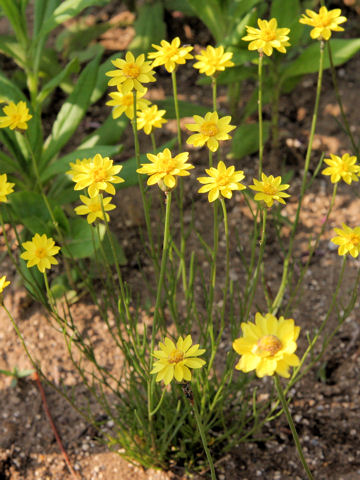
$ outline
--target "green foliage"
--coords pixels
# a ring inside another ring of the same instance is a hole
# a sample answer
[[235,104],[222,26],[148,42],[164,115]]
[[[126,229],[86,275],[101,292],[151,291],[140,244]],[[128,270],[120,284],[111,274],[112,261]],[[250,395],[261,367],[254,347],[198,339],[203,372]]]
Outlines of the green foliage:
[[166,37],[166,26],[163,17],[163,3],[161,0],[157,0],[149,3],[144,3],[140,5],[137,18],[134,25],[136,34],[128,49],[136,55],[147,52],[152,49],[151,44],[158,44]]

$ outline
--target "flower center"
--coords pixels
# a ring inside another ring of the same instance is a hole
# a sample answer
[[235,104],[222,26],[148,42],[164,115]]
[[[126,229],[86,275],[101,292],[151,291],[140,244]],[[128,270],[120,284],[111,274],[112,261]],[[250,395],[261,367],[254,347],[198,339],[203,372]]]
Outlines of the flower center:
[[168,359],[169,363],[178,363],[183,360],[184,356],[184,353],[176,349],[169,354]]
[[91,203],[88,207],[91,212],[95,213],[99,211],[101,211],[101,204],[99,203]]
[[274,185],[265,183],[263,186],[263,191],[264,193],[269,195],[273,195],[277,194],[277,189]]
[[360,244],[360,236],[355,234],[351,234],[349,237],[349,243],[354,244],[352,245],[356,246]]
[[43,258],[47,255],[46,249],[42,247],[38,247],[35,252],[35,256],[38,258],[42,259]]
[[124,106],[131,106],[133,103],[133,95],[134,94],[130,93],[123,96],[122,101]]
[[172,59],[172,57],[176,56],[178,53],[178,49],[176,47],[170,46],[164,50],[164,55],[168,60]]
[[136,78],[139,76],[140,72],[140,68],[134,63],[131,63],[124,65],[123,70],[124,75],[129,78]]
[[275,40],[276,38],[276,32],[272,30],[265,30],[263,33],[262,38],[265,42],[269,42]]
[[216,177],[216,182],[218,186],[223,186],[228,185],[229,181],[229,176],[226,174],[219,174],[217,178]]
[[95,168],[93,172],[93,178],[94,182],[101,182],[105,180],[107,176],[106,171],[103,167],[98,167],[100,168]]
[[257,353],[261,355],[262,356],[273,356],[282,348],[282,344],[280,340],[274,335],[267,335],[260,338],[257,343]]
[[200,128],[200,132],[204,135],[210,137],[214,136],[218,133],[218,129],[217,125],[213,122],[208,121],[203,123]]
[[171,158],[165,158],[159,160],[158,168],[159,172],[164,172],[168,173],[175,169],[176,167],[176,162]]

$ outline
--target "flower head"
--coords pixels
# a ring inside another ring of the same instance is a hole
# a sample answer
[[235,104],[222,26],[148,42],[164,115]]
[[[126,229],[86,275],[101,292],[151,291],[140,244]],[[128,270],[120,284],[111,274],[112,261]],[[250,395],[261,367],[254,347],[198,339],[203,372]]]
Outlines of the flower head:
[[267,176],[262,172],[262,182],[254,178],[254,185],[251,185],[248,187],[258,192],[254,198],[257,202],[262,200],[266,203],[267,207],[271,207],[276,199],[279,203],[286,204],[283,198],[290,197],[290,195],[282,191],[288,189],[290,185],[286,184],[281,184],[281,175],[275,178],[271,175]]
[[208,45],[205,50],[201,50],[200,54],[195,56],[198,61],[193,66],[194,68],[199,69],[199,72],[211,76],[217,72],[224,71],[226,67],[232,67],[235,65],[231,60],[233,53],[229,52],[224,53],[224,49],[222,45],[214,49],[214,46]]
[[300,327],[294,325],[294,319],[285,319],[281,316],[278,320],[274,315],[268,313],[264,316],[257,312],[255,319],[255,324],[250,322],[243,322],[241,325],[243,336],[237,339],[233,342],[233,349],[242,356],[235,368],[244,372],[248,372],[255,370],[258,377],[273,375],[275,373],[286,378],[290,377],[289,367],[299,365],[300,361],[295,353],[297,346],[296,341],[299,335]]
[[153,128],[161,128],[163,124],[167,122],[167,120],[163,118],[163,115],[166,114],[166,110],[158,110],[158,105],[151,105],[153,106],[146,107],[137,113],[137,126],[138,130],[144,129],[145,134],[150,135]]
[[[87,215],[87,222],[90,224],[94,222],[98,217],[100,220],[104,220],[103,209],[106,212],[112,210],[116,208],[116,206],[110,203],[112,199],[111,197],[102,198],[102,194],[98,194],[98,195],[92,198],[87,197],[83,195],[80,195],[80,199],[84,205],[80,205],[74,209],[77,215]],[[110,219],[109,214],[105,213],[106,221],[108,222]]]
[[312,39],[318,39],[329,40],[331,36],[331,31],[343,31],[344,29],[338,25],[345,22],[346,22],[347,18],[341,15],[341,10],[339,9],[327,10],[326,6],[322,6],[318,13],[308,9],[306,11],[307,17],[304,13],[299,22],[314,27],[311,31],[310,35]]
[[330,155],[331,159],[324,159],[324,161],[329,167],[325,168],[322,172],[323,175],[331,175],[331,183],[336,183],[340,181],[340,179],[344,180],[347,184],[351,184],[353,180],[354,182],[359,180],[358,176],[360,171],[360,166],[356,164],[357,158],[346,153],[341,157],[331,154]]
[[11,194],[13,191],[13,187],[15,184],[7,181],[7,174],[3,174],[1,175],[0,176],[0,202],[7,202],[7,195]]
[[348,253],[354,258],[358,257],[360,250],[360,227],[356,227],[353,229],[347,226],[343,223],[342,225],[343,229],[337,228],[333,229],[339,235],[331,239],[334,244],[339,246],[338,253],[340,256],[345,255]]
[[209,192],[208,197],[209,202],[213,202],[219,197],[232,198],[232,190],[238,191],[247,188],[239,182],[245,178],[243,170],[235,171],[235,167],[231,166],[227,168],[223,161],[219,161],[217,168],[212,167],[208,169],[206,169],[207,177],[198,177],[198,181],[204,185],[199,189],[199,193]]
[[176,185],[177,181],[176,176],[187,176],[191,174],[187,171],[195,167],[187,162],[189,154],[188,152],[184,152],[177,155],[173,158],[170,151],[167,147],[163,152],[158,153],[157,155],[151,154],[146,154],[151,163],[142,164],[141,168],[136,170],[139,173],[148,174],[149,178],[147,182],[148,185],[153,185],[162,181],[167,189],[173,189]]
[[151,374],[157,374],[156,381],[160,382],[162,379],[165,385],[168,385],[174,377],[179,382],[184,381],[191,381],[191,373],[190,368],[197,369],[202,367],[206,362],[198,357],[204,353],[205,349],[200,349],[198,344],[192,345],[192,337],[189,335],[184,339],[180,336],[176,344],[168,338],[165,338],[164,342],[159,344],[160,350],[154,351],[152,355],[158,359],[154,364]]
[[27,122],[33,117],[29,114],[29,110],[25,102],[21,101],[16,104],[10,100],[9,104],[2,108],[6,116],[0,117],[0,128],[4,128],[9,127],[12,131],[16,128],[24,130],[28,128]]
[[115,175],[121,171],[122,167],[121,165],[113,166],[113,160],[109,159],[109,157],[103,157],[97,153],[93,159],[89,159],[77,160],[76,163],[70,163],[71,170],[66,173],[71,176],[73,181],[76,183],[74,190],[81,190],[88,187],[88,193],[91,198],[93,198],[98,195],[100,190],[103,190],[111,195],[115,195],[115,189],[112,183],[121,183],[125,180]]
[[228,133],[237,127],[230,125],[231,116],[227,116],[219,118],[217,112],[207,112],[204,118],[198,115],[194,115],[193,118],[195,122],[194,124],[186,124],[186,126],[190,131],[199,132],[190,136],[187,140],[187,144],[190,144],[201,147],[206,144],[206,146],[214,153],[219,147],[219,141],[231,139],[231,137]]
[[273,17],[270,21],[258,19],[258,23],[259,29],[250,26],[246,26],[247,34],[242,40],[251,42],[248,46],[248,50],[256,50],[260,53],[261,52],[265,53],[267,56],[271,56],[274,48],[281,53],[286,53],[286,47],[290,46],[288,34],[291,30],[288,28],[277,28],[277,20]]
[[54,241],[51,237],[49,238],[44,234],[40,236],[39,234],[35,234],[31,241],[24,242],[22,245],[26,251],[20,255],[21,258],[28,261],[27,266],[29,268],[35,265],[37,266],[40,272],[44,273],[46,269],[51,268],[51,265],[58,264],[58,261],[53,257],[60,251],[60,247],[55,245]]
[[0,294],[2,294],[2,293],[6,287],[10,284],[10,283],[11,282],[6,280],[6,276],[2,276],[0,279]]
[[[105,104],[114,107],[112,113],[113,118],[115,119],[119,117],[124,113],[131,121],[134,116],[134,97],[132,91],[125,94],[121,91],[121,86],[117,86],[118,91],[109,93],[112,100],[110,100]],[[137,94],[136,103],[136,107],[138,111],[150,105],[150,101],[142,98],[148,89],[144,89],[144,91]]]
[[141,54],[135,59],[134,55],[130,52],[126,52],[125,59],[119,59],[112,60],[113,65],[118,69],[106,72],[107,76],[112,77],[108,83],[109,86],[120,85],[124,95],[134,89],[143,94],[146,88],[141,84],[155,81],[154,72],[149,62],[145,60],[145,55]]
[[154,52],[150,52],[148,55],[148,59],[153,59],[152,66],[153,67],[164,65],[166,70],[170,73],[174,71],[178,64],[185,64],[187,59],[192,59],[193,57],[189,52],[193,50],[193,46],[186,46],[180,47],[180,41],[179,37],[175,37],[170,43],[165,40],[161,40],[160,45],[151,44],[158,51]]

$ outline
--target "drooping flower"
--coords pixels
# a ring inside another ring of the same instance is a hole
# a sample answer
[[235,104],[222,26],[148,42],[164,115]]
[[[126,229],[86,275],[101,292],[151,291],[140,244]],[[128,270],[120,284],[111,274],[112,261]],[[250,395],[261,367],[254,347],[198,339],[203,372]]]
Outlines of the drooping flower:
[[109,157],[104,157],[97,153],[93,159],[89,159],[77,160],[76,163],[70,163],[71,170],[66,173],[71,176],[73,181],[76,183],[74,190],[81,190],[88,187],[88,193],[90,198],[94,198],[102,190],[112,195],[116,194],[113,183],[121,183],[125,180],[115,175],[121,171],[122,167],[121,165],[113,165],[113,160],[109,159]]
[[156,67],[164,64],[166,70],[170,73],[174,71],[178,64],[186,64],[186,60],[192,59],[193,57],[189,52],[193,50],[193,46],[186,46],[180,47],[180,41],[179,37],[175,37],[170,43],[165,40],[162,40],[159,45],[152,44],[152,47],[156,49],[156,52],[151,52],[148,54],[148,58],[153,60],[152,67]]
[[176,344],[169,338],[165,338],[163,343],[159,343],[160,350],[154,351],[152,355],[159,360],[154,362],[153,368],[150,373],[153,374],[157,374],[156,381],[160,382],[163,380],[165,385],[167,385],[175,378],[178,382],[187,381],[191,381],[192,378],[190,368],[195,369],[201,368],[206,362],[198,357],[206,351],[199,348],[199,344],[192,345],[192,337],[189,335],[184,338],[179,337]]
[[233,348],[241,357],[235,368],[246,373],[255,370],[258,377],[270,376],[276,373],[286,378],[290,376],[289,367],[299,365],[300,361],[295,352],[297,348],[296,341],[300,332],[300,327],[294,325],[294,319],[285,319],[281,316],[278,320],[274,315],[268,313],[264,316],[256,312],[255,320],[255,324],[250,322],[243,322],[241,325],[243,336],[237,339],[233,342]]
[[142,110],[138,111],[137,116],[137,126],[138,130],[144,129],[145,134],[150,135],[154,127],[155,128],[161,128],[163,124],[168,121],[162,117],[166,114],[166,110],[158,110],[158,105],[153,105],[143,108]]
[[0,176],[0,202],[7,202],[7,195],[11,194],[13,191],[13,186],[16,184],[7,181],[7,174],[3,174],[1,175]]
[[193,116],[195,123],[191,124],[186,124],[186,126],[190,131],[199,132],[190,136],[187,140],[187,144],[191,144],[198,147],[205,145],[214,153],[219,147],[219,141],[231,139],[231,137],[228,133],[237,127],[230,125],[231,116],[227,116],[219,118],[217,112],[207,112],[204,118],[198,115]]
[[53,257],[60,251],[60,247],[55,245],[54,241],[51,237],[49,238],[44,234],[40,236],[39,234],[35,234],[31,241],[29,241],[22,243],[23,249],[27,250],[20,255],[21,258],[28,261],[26,266],[29,268],[36,265],[41,273],[45,273],[45,269],[49,269],[53,265],[58,264],[58,261]]
[[322,172],[323,175],[327,175],[331,176],[331,183],[337,183],[342,179],[348,184],[352,184],[352,181],[357,181],[359,180],[358,176],[360,171],[360,165],[356,165],[357,158],[346,153],[341,157],[331,154],[330,155],[331,158],[324,159],[324,161],[329,167],[325,168]]
[[354,258],[358,257],[360,250],[360,227],[356,227],[353,229],[349,227],[343,223],[342,226],[343,229],[337,228],[333,229],[339,235],[331,239],[334,244],[339,246],[338,253],[340,256],[345,255],[348,253]]
[[257,50],[259,53],[264,52],[268,57],[272,55],[274,49],[282,53],[286,53],[286,47],[290,46],[288,34],[289,34],[290,30],[289,28],[277,28],[277,20],[273,17],[270,21],[259,19],[257,21],[259,29],[250,26],[246,26],[247,34],[242,40],[251,42],[248,46],[248,50]]
[[2,276],[0,279],[0,294],[2,294],[2,293],[6,287],[10,284],[10,283],[11,282],[6,280],[6,276]]
[[[109,96],[113,99],[106,102],[106,105],[113,106],[112,116],[115,119],[119,117],[124,113],[131,121],[134,117],[134,97],[132,92],[124,94],[121,89],[121,86],[117,86],[118,91],[109,93]],[[146,93],[147,89],[144,89],[144,92],[138,93],[136,100],[136,109],[140,110],[147,107],[151,103],[149,100],[141,98]]]
[[193,65],[194,68],[199,69],[199,72],[204,74],[208,76],[213,76],[215,73],[220,72],[225,70],[225,68],[234,66],[234,63],[230,60],[233,56],[233,52],[228,52],[224,53],[224,49],[222,45],[214,49],[214,47],[210,45],[205,49],[200,51],[200,54],[195,56],[195,59],[199,61]]
[[282,191],[288,189],[290,185],[286,184],[281,184],[281,176],[275,177],[275,179],[273,175],[267,176],[262,172],[262,181],[256,180],[258,179],[253,178],[254,185],[251,185],[248,187],[258,192],[254,198],[257,202],[262,200],[266,203],[267,207],[271,207],[276,199],[280,203],[285,204],[284,198],[290,197],[290,195]]
[[[104,220],[103,210],[104,210],[107,223],[110,219],[109,215],[105,212],[112,210],[116,208],[116,206],[110,203],[113,197],[108,197],[102,198],[102,194],[98,194],[98,195],[92,198],[87,197],[83,195],[80,195],[80,200],[85,204],[79,206],[74,209],[77,215],[87,215],[87,221],[89,224],[93,223],[97,219]],[[101,208],[103,203],[103,209]]]
[[145,55],[141,54],[135,59],[134,55],[130,52],[126,52],[125,59],[119,59],[112,60],[112,64],[118,69],[106,72],[106,76],[113,77],[108,81],[108,86],[121,85],[121,89],[124,94],[128,93],[134,89],[143,94],[146,88],[141,84],[155,81],[154,72],[149,61],[145,61]]
[[212,202],[221,196],[228,199],[232,197],[232,191],[237,191],[244,190],[246,187],[240,183],[245,177],[244,172],[240,170],[236,172],[234,165],[227,168],[223,161],[219,161],[217,168],[212,167],[205,170],[208,176],[206,177],[198,177],[197,180],[203,185],[198,192],[203,193],[209,192],[208,197],[209,202]]
[[158,182],[163,182],[166,187],[171,190],[176,186],[177,180],[176,176],[187,176],[191,174],[187,171],[195,167],[187,162],[189,154],[188,152],[184,152],[177,155],[173,158],[170,151],[167,147],[163,152],[161,152],[156,155],[148,153],[147,156],[151,163],[142,164],[141,168],[137,169],[137,173],[148,174],[149,178],[147,182],[148,185],[153,185],[157,183],[161,186]]
[[5,114],[5,116],[0,117],[0,128],[5,128],[9,127],[12,131],[16,128],[24,130],[28,128],[27,122],[33,117],[29,114],[29,110],[25,102],[21,101],[16,104],[10,100],[9,104],[3,107],[3,111]]
[[326,6],[321,6],[319,12],[319,14],[306,8],[306,15],[302,13],[302,17],[299,21],[300,23],[314,27],[311,31],[310,35],[312,39],[318,39],[329,40],[331,36],[331,31],[344,31],[344,29],[338,25],[347,21],[347,19],[345,16],[341,16],[341,10],[339,9],[327,10]]

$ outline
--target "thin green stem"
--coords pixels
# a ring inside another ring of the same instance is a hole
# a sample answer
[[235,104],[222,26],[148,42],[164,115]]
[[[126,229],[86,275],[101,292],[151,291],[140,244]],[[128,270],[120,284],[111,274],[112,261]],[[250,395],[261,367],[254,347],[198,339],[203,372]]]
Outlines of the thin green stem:
[[261,181],[261,177],[263,165],[263,128],[262,105],[262,76],[263,56],[263,52],[259,52],[258,73],[258,110],[259,132],[259,178]]
[[192,405],[197,425],[202,442],[203,446],[208,462],[210,469],[211,474],[211,478],[212,480],[216,480],[216,476],[213,461],[210,452],[208,448],[206,437],[198,409],[196,405],[195,400]]
[[176,69],[174,69],[171,73],[172,83],[174,102],[175,111],[177,124],[177,132],[178,150],[179,154],[181,152],[182,144],[181,130],[180,123],[180,116],[178,102],[177,84],[176,73]]
[[157,149],[155,136],[153,131],[151,131],[151,138],[152,144],[153,154],[155,154]]
[[212,91],[213,111],[215,112],[217,112],[217,84],[216,77],[214,76],[211,77]]

